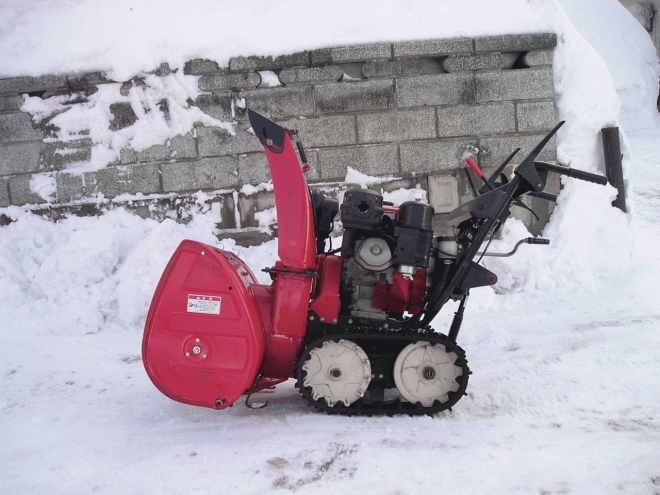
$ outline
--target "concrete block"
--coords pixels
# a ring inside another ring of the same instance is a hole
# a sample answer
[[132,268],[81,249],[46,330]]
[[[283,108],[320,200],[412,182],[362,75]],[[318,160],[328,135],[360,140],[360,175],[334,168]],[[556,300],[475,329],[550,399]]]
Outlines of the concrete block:
[[137,117],[132,108],[132,104],[128,102],[110,103],[109,110],[114,116],[110,123],[110,129],[113,131],[117,131],[130,126],[137,121]]
[[301,139],[305,148],[311,148],[357,144],[356,131],[355,116],[351,115],[330,115],[316,118],[302,119],[292,119],[278,123],[286,128],[298,130]]
[[[90,73],[71,75],[67,76],[67,88],[76,91],[100,84],[114,82],[109,79],[105,73],[99,72],[94,72]],[[95,92],[94,87],[91,91]]]
[[41,204],[46,202],[46,201],[30,189],[30,185],[31,175],[19,175],[21,176],[10,177],[8,181],[9,192],[13,205],[21,206],[27,204]]
[[[513,217],[523,221],[532,235],[536,236],[541,235],[544,228],[549,221],[555,207],[555,203],[543,200],[543,199],[525,196],[522,201],[534,211],[538,218],[534,217],[531,213],[521,208],[512,208]],[[549,173],[544,192],[552,194],[558,194],[560,190],[560,178],[559,174]]]
[[217,62],[207,59],[196,59],[188,61],[184,64],[183,71],[185,75],[205,75],[211,73],[216,73],[221,72],[221,69]]
[[451,56],[443,61],[443,67],[448,72],[470,71],[474,70],[497,69],[502,69],[505,65],[507,60],[501,53],[497,52],[495,53],[491,53],[475,55],[465,55]]
[[317,113],[321,114],[326,113],[352,112],[393,108],[394,104],[394,80],[377,80],[375,81],[348,83],[338,83],[315,86],[314,93]]
[[407,75],[423,75],[426,67],[425,60],[421,59],[403,59],[405,60],[385,61],[369,61],[362,67],[362,75],[367,78],[386,77],[391,77]]
[[[498,136],[479,139],[479,165],[482,170],[492,167],[498,167],[517,147],[521,148],[514,160],[514,164],[518,164],[541,140],[545,135],[545,133],[530,135]],[[551,161],[556,160],[556,135],[545,147],[537,159],[543,161]]]
[[434,209],[436,214],[443,213],[449,213],[459,206],[458,189],[458,185],[457,178],[452,175],[434,175],[428,177],[428,185],[429,203]]
[[63,75],[44,75],[36,77],[20,77],[0,79],[0,93],[17,93],[17,94],[38,92],[53,88],[67,87],[67,76]]
[[437,108],[438,120],[438,131],[439,137],[469,136],[478,136],[516,132],[515,110],[513,101],[500,103],[481,105],[463,105]]
[[198,96],[195,103],[200,110],[214,118],[223,121],[227,121],[232,119],[232,99],[230,93],[222,94],[213,93],[209,94],[202,94]]
[[319,150],[319,163],[322,180],[333,179],[344,180],[348,166],[362,173],[372,176],[395,174],[399,171],[397,145],[383,145],[381,146],[365,146],[323,149]]
[[164,192],[181,192],[186,191],[195,192],[199,190],[214,190],[232,187],[239,185],[238,164],[238,159],[234,157],[205,158],[195,162],[188,162],[171,164],[169,163],[161,165],[163,185]]
[[313,92],[311,86],[291,86],[287,87],[280,87],[266,88],[247,91],[242,91],[238,97],[245,98],[247,107],[271,119],[281,119],[300,116],[309,116],[314,115]]
[[436,137],[436,125],[435,108],[421,108],[413,110],[403,110],[392,112],[382,112],[362,114],[357,115],[358,137],[360,143],[397,142],[421,139],[431,139]]
[[120,151],[120,164],[124,165],[129,164],[134,164],[138,162],[138,153],[134,150],[130,148],[122,148]]
[[[220,220],[219,224],[215,224],[220,228],[229,229],[234,229],[237,227],[236,223],[235,204],[233,194],[232,192],[222,194],[218,194],[210,199],[210,203],[220,203],[220,210],[219,212]],[[213,207],[212,205],[211,211],[213,211]]]
[[425,172],[431,172],[461,168],[465,166],[464,159],[470,154],[475,154],[477,150],[477,143],[476,139],[464,138],[466,139],[453,139],[437,141],[421,141],[410,143],[400,144],[401,167],[401,171],[410,173]]
[[259,221],[255,218],[255,214],[269,209],[275,207],[275,199],[273,191],[260,191],[253,194],[247,195],[240,193],[238,196],[237,206],[240,216],[240,224],[241,228],[256,228],[260,227]]
[[120,153],[122,164],[135,163],[162,162],[166,161],[190,159],[197,157],[195,141],[191,133],[184,135],[178,135],[173,138],[169,139],[162,145],[153,146],[145,150],[137,152],[130,149],[122,149]]
[[10,205],[9,188],[9,178],[4,178],[0,177],[0,207],[6,207]]
[[531,132],[543,130],[551,130],[555,124],[555,112],[554,101],[536,101],[532,102],[517,102],[517,110],[518,132]]
[[245,129],[237,128],[234,136],[223,128],[202,126],[204,127],[196,127],[199,152],[200,157],[218,156],[239,154],[259,151],[263,151],[263,148],[255,135]]
[[42,141],[30,141],[28,142],[12,143],[0,145],[0,176],[6,175],[36,172],[40,170],[42,165],[41,155],[44,145]]
[[36,127],[33,123],[30,115],[26,113],[20,112],[21,113],[0,114],[0,142],[5,143],[36,140],[44,138],[44,132]]
[[49,142],[44,144],[42,153],[43,165],[46,170],[61,170],[68,164],[76,162],[87,161],[91,160],[91,153],[92,141],[89,137],[84,139],[64,142]]
[[330,48],[323,48],[321,49],[314,50],[310,52],[310,61],[312,66],[327,65],[332,63],[332,54]]
[[396,90],[397,104],[399,108],[422,106],[465,104],[474,103],[475,96],[474,73],[440,74],[396,79]]
[[240,155],[238,159],[238,174],[240,181],[244,184],[251,184],[255,185],[270,181],[271,179],[270,171],[265,153],[256,153],[252,154]]
[[233,89],[239,89],[257,87],[261,82],[261,75],[257,72],[248,72],[246,73],[242,73],[218,75],[206,75],[199,78],[198,85],[200,90],[205,91],[223,91]]
[[527,53],[524,57],[524,61],[527,65],[531,67],[544,66],[549,66],[553,64],[553,57],[554,55],[552,50],[546,50],[544,51],[531,51]]
[[357,45],[331,48],[330,52],[333,63],[345,63],[358,62],[370,60],[388,59],[392,57],[391,45],[389,44],[373,44]]
[[406,57],[420,57],[429,56],[433,57],[456,54],[465,54],[472,53],[472,39],[468,38],[455,38],[451,39],[441,39],[413,41],[394,43],[393,48],[393,55],[395,58]]
[[310,57],[312,66],[342,63],[362,62],[372,60],[382,60],[392,58],[391,44],[367,44],[365,45],[356,45],[341,47],[325,48],[312,51]]
[[122,194],[134,194],[141,193],[145,194],[162,193],[159,166],[153,164],[137,165],[110,167],[94,172],[84,173],[85,192],[87,196],[98,194],[102,194],[107,198],[113,198]]
[[332,65],[322,67],[300,68],[285,69],[280,72],[279,77],[280,82],[285,85],[309,83],[328,82],[335,82],[342,78],[343,72],[339,67]]
[[555,33],[533,33],[531,34],[524,34],[484,37],[475,39],[475,51],[478,53],[492,51],[500,51],[504,52],[511,51],[518,51],[537,50],[554,48],[557,43],[557,38]]
[[60,172],[56,174],[57,193],[56,191],[57,203],[69,203],[75,201],[81,200],[88,197],[84,183],[83,175],[79,174],[73,174],[65,172]]
[[23,105],[24,101],[22,97],[17,95],[6,96],[0,97],[0,112],[13,111],[18,111],[22,105]]
[[538,236],[542,234],[543,229],[550,219],[551,214],[554,209],[554,203],[543,200],[543,199],[526,196],[521,201],[538,216],[538,220],[530,211],[515,206],[511,209],[512,217],[523,222],[530,233],[534,236]]
[[278,69],[297,66],[309,66],[310,60],[308,50],[291,54],[276,57],[268,56],[265,57],[261,56],[239,57],[230,58],[229,63],[229,70],[234,71],[261,70]]
[[244,247],[258,246],[277,237],[277,233],[276,229],[270,234],[260,229],[254,228],[243,228],[240,230],[219,230],[216,236],[220,242],[225,239],[232,239],[235,243],[237,245]]
[[545,188],[544,187],[544,192],[557,195],[561,192],[561,175],[556,173],[549,173],[547,177]]
[[554,94],[554,88],[552,68],[532,68],[526,69],[491,72],[479,72],[475,73],[476,87],[476,101],[480,103],[492,101],[553,98]]

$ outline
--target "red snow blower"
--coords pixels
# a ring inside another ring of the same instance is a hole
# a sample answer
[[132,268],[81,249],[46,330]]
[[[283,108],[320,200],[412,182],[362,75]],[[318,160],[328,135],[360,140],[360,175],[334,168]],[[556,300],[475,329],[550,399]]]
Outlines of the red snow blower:
[[[516,168],[510,182],[502,172],[515,153],[487,180],[473,162],[469,164],[484,183],[476,198],[452,212],[448,221],[457,235],[450,237],[434,237],[432,226],[434,208],[421,202],[407,201],[398,206],[384,202],[381,193],[366,189],[348,189],[341,204],[306,184],[294,142],[304,164],[307,160],[297,132],[286,129],[251,110],[249,117],[253,130],[264,147],[272,177],[278,220],[278,262],[266,270],[274,281],[269,285],[259,284],[249,267],[233,253],[190,240],[183,241],[174,253],[159,282],[148,313],[142,347],[143,362],[150,379],[163,394],[178,402],[218,409],[228,408],[244,394],[248,405],[250,395],[293,377],[305,401],[323,411],[342,414],[430,414],[451,408],[465,393],[470,373],[464,351],[456,343],[470,289],[494,284],[498,277],[474,261],[484,241],[492,237],[510,213],[510,205],[524,206],[519,199],[528,194],[550,200],[557,198],[542,191],[549,171],[605,185],[604,177],[534,160],[563,123],[559,123]],[[452,323],[445,335],[429,327],[433,319],[449,300],[460,302]],[[325,250],[338,212],[344,231],[341,248]],[[549,240],[529,238],[520,242],[548,245]]]

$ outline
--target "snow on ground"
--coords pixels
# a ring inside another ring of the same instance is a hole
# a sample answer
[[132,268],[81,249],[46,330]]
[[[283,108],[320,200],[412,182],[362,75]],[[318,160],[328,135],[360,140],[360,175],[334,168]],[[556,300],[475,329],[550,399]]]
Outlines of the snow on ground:
[[[270,406],[255,412],[238,403],[222,413],[169,401],[150,383],[140,360],[142,329],[152,293],[170,254],[184,237],[215,245],[213,214],[196,215],[188,225],[142,219],[118,208],[98,218],[66,218],[54,224],[15,207],[1,211],[16,221],[0,229],[0,447],[0,493],[70,494],[335,493],[413,494],[422,493],[615,493],[652,494],[660,492],[660,376],[660,298],[660,129],[656,113],[644,107],[647,116],[622,136],[631,215],[609,207],[614,190],[566,179],[556,211],[544,234],[551,239],[551,246],[522,246],[515,257],[484,262],[501,278],[496,287],[473,290],[459,342],[465,349],[472,371],[467,393],[451,412],[423,418],[349,418],[326,416],[310,410],[289,381],[262,395]],[[596,55],[619,43],[626,30],[587,45],[554,0],[442,3],[443,10],[428,15],[429,2],[379,2],[380,10],[351,2],[306,7],[291,1],[272,5],[199,2],[199,10],[209,18],[188,38],[194,14],[172,0],[154,3],[37,0],[29,2],[9,0],[0,9],[1,71],[8,75],[111,66],[121,76],[198,56],[278,53],[321,45],[398,39],[531,31],[550,28],[560,35],[554,59],[559,118],[569,120],[557,141],[561,162],[594,172],[603,171],[596,130],[619,122],[619,106],[626,115],[642,107],[643,94],[621,105],[616,93],[644,87],[657,75],[657,63],[643,68],[621,87],[609,80],[606,63]],[[276,240],[248,249],[225,239],[222,247],[238,252],[265,284],[269,278],[259,270],[275,262]],[[67,21],[72,34],[59,33],[61,43],[44,46],[35,30],[45,18]],[[527,233],[520,222],[509,221],[502,241],[493,242],[492,250],[504,250]],[[145,37],[130,50],[107,33],[143,26]],[[220,32],[218,11],[232,21],[254,20],[253,39],[231,28]],[[287,18],[298,5],[297,30],[271,30],[266,20]],[[399,14],[392,32],[377,32],[369,17]],[[610,21],[622,12],[613,0],[606,1],[597,13]],[[446,307],[433,324],[444,332],[456,307]],[[78,37],[93,27],[95,33],[84,47]],[[50,184],[45,180],[36,185],[47,195]],[[394,201],[406,199],[405,191],[395,191]],[[167,43],[154,29],[172,36]]]

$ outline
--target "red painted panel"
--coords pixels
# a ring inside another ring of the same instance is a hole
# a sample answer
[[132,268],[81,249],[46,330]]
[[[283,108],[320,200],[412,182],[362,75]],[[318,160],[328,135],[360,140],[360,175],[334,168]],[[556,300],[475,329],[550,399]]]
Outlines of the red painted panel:
[[274,284],[273,319],[272,333],[266,333],[266,352],[262,369],[265,376],[294,377],[294,365],[306,333],[309,303],[313,279],[311,275],[292,273],[278,273]]
[[255,281],[251,273],[234,254],[216,249],[197,242],[186,240],[181,243],[165,269],[153,298],[146,323],[142,349],[144,365],[150,378],[159,390],[174,400],[190,404],[214,408],[225,408],[235,401],[253,384],[263,357],[265,339],[261,315],[248,289]]
[[414,315],[420,313],[425,294],[426,280],[426,269],[418,268],[415,273],[412,281],[407,280],[397,271],[394,272],[393,283],[390,285],[382,283],[376,283],[372,304],[374,308],[385,310],[390,315],[394,317],[401,318],[404,312],[407,312]]
[[275,153],[264,146],[273,182],[278,221],[278,254],[283,265],[287,268],[306,270],[316,270],[316,250],[315,231],[312,207],[306,182],[297,156],[287,131],[284,141],[284,147],[281,153]]
[[310,307],[325,323],[332,324],[336,323],[338,317],[340,306],[339,292],[341,279],[342,259],[340,256],[327,255],[319,255],[318,260],[318,269],[320,278],[317,282],[317,293]]

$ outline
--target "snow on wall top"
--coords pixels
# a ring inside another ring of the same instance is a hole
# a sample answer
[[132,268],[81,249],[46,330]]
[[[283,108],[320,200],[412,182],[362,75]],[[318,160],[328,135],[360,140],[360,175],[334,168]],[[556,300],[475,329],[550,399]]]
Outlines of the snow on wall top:
[[471,0],[468,7],[465,2],[421,0],[414,2],[395,0],[372,2],[355,2],[348,0],[329,2],[308,2],[301,0],[285,0],[276,3],[200,0],[193,5],[175,0],[145,1],[118,0],[114,2],[91,0],[62,3],[39,0],[6,0],[0,12],[0,76],[34,76],[49,73],[107,71],[114,80],[126,80],[138,73],[151,71],[166,62],[172,67],[182,67],[186,60],[198,58],[212,59],[224,66],[233,57],[245,54],[278,55],[328,46],[403,40],[541,32],[552,32],[552,27],[540,13],[537,6],[524,0]]

